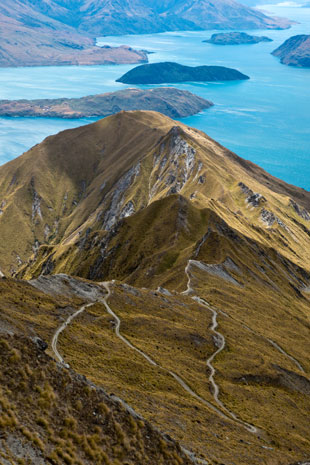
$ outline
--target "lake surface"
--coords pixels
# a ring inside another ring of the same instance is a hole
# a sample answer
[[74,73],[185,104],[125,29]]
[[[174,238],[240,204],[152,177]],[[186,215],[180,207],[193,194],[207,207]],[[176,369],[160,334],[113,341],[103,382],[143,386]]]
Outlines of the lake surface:
[[[98,44],[118,45],[125,44],[155,52],[149,55],[150,62],[173,61],[188,65],[222,65],[236,68],[251,77],[249,81],[229,83],[196,83],[178,84],[174,87],[188,90],[214,102],[216,106],[195,116],[183,119],[185,123],[202,130],[241,156],[258,164],[274,175],[299,186],[310,189],[310,69],[300,69],[283,65],[269,53],[290,36],[310,32],[310,8],[278,7],[269,5],[264,8],[273,14],[289,17],[300,23],[285,31],[256,31],[251,33],[270,36],[274,42],[237,46],[218,46],[201,42],[217,31],[183,32],[174,32],[159,34],[98,38]],[[12,68],[0,69],[0,99],[74,97],[119,90],[129,86],[114,81],[134,66],[130,65],[119,66]],[[89,119],[72,120],[31,118],[0,118],[0,164],[13,159],[48,135],[94,121]],[[137,86],[145,88],[155,86]]]

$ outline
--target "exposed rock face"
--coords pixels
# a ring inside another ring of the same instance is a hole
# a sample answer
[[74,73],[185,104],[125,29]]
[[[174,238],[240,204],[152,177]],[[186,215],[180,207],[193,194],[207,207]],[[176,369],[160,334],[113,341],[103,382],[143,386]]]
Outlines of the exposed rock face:
[[[202,271],[208,273],[226,281],[236,286],[240,286],[240,283],[234,278],[233,278],[229,272],[230,267],[231,269],[230,263],[230,259],[227,259],[224,263],[220,264],[207,264],[200,261],[192,260],[190,262],[190,266],[198,268]],[[235,271],[234,267],[233,270]]]
[[213,34],[209,40],[205,40],[204,42],[218,45],[231,45],[252,44],[256,44],[260,42],[270,42],[273,40],[265,36],[255,36],[242,32],[233,32],[229,33],[221,33]]
[[184,66],[177,63],[169,62],[163,62],[139,66],[131,70],[116,81],[128,84],[155,84],[181,82],[196,81],[196,82],[213,81],[224,81],[245,80],[249,79],[249,77],[234,69],[217,66],[202,66],[194,67]]
[[272,52],[273,55],[280,58],[281,63],[292,66],[303,67],[310,68],[310,35],[297,35],[292,37],[287,40],[278,48]]
[[290,200],[290,204],[297,214],[302,218],[307,221],[310,221],[310,213],[304,208],[303,208],[294,201],[291,198]]
[[117,183],[114,188],[110,199],[105,197],[102,202],[106,203],[110,201],[109,207],[106,212],[103,220],[102,229],[110,230],[115,223],[121,218],[129,216],[130,212],[134,212],[134,207],[132,202],[128,205],[129,204],[124,205],[124,197],[127,190],[134,182],[135,178],[138,176],[140,169],[140,165],[138,164],[130,169]]
[[273,226],[274,224],[275,223],[282,227],[284,229],[288,231],[290,230],[287,227],[274,213],[263,208],[261,212],[261,218],[262,220],[269,228]]
[[157,88],[148,90],[134,89],[126,89],[121,91],[79,98],[68,99],[64,98],[60,99],[26,100],[11,101],[5,100],[0,101],[0,116],[13,116],[60,117],[64,118],[103,117],[116,113],[122,110],[149,110],[158,111],[166,115],[174,118],[190,116],[213,106],[213,103],[189,92],[173,88]]
[[[74,261],[78,262],[86,254],[84,264],[89,258],[91,263],[83,276],[93,278],[108,273],[102,261],[109,262],[106,257],[115,255],[115,247],[120,247],[122,240],[115,241],[124,226],[148,207],[151,213],[157,201],[172,196],[184,197],[203,210],[210,205],[217,211],[216,202],[226,204],[230,211],[240,215],[251,218],[256,230],[263,230],[262,242],[267,240],[264,226],[273,227],[288,237],[286,226],[295,237],[302,233],[306,238],[300,239],[300,244],[309,238],[308,229],[293,214],[293,205],[288,205],[287,198],[291,198],[300,214],[307,219],[309,200],[306,192],[269,177],[263,171],[219,146],[199,131],[187,127],[155,112],[120,112],[88,126],[68,131],[49,138],[19,158],[1,168],[0,205],[3,212],[0,217],[0,230],[2,241],[0,245],[1,259],[0,268],[5,273],[15,272],[20,266],[27,267],[27,261],[32,257],[33,262],[39,264],[40,273],[63,272],[62,263],[75,267],[75,263],[63,262],[67,248],[72,246]],[[188,231],[188,220],[184,208],[177,206],[177,231]],[[284,196],[283,209],[279,209],[278,200],[274,201],[274,195]],[[16,209],[19,204],[23,205],[22,215]],[[23,240],[15,232],[23,229]],[[256,186],[255,191],[247,186]]]
[[255,193],[244,184],[244,183],[241,182],[238,184],[244,194],[246,194],[246,202],[250,204],[251,206],[255,207],[259,207],[261,204],[266,202],[266,198],[262,195],[259,193]]

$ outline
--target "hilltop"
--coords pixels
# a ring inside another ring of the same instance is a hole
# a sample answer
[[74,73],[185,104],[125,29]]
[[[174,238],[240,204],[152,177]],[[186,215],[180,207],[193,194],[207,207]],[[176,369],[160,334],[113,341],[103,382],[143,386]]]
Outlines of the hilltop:
[[303,67],[310,67],[310,35],[298,35],[290,38],[285,41],[282,45],[272,52],[273,55],[280,58],[281,63],[292,66]]
[[154,84],[169,83],[188,82],[192,81],[199,82],[229,81],[246,80],[250,78],[237,70],[220,66],[201,66],[193,67],[181,65],[173,62],[163,62],[161,63],[154,63],[146,65],[142,65],[134,68],[118,79],[116,81],[128,84]]
[[0,100],[0,115],[13,117],[20,116],[26,117],[30,116],[71,118],[94,117],[102,117],[117,113],[122,110],[149,110],[158,111],[170,117],[179,118],[190,116],[213,106],[213,103],[191,93],[187,91],[180,90],[175,88],[165,88],[161,87],[147,90],[133,88],[120,91],[78,98],[41,99],[37,100],[19,100],[15,101],[5,100]]
[[[203,133],[155,112],[135,111],[118,113],[92,124],[51,136],[20,157],[0,167],[0,243],[1,270],[8,278],[0,281],[0,328],[3,333],[40,339],[47,342],[46,353],[60,363],[60,373],[79,373],[96,386],[122,400],[169,438],[176,440],[200,459],[197,463],[287,464],[305,460],[310,454],[308,411],[310,407],[309,320],[310,257],[309,250],[310,193],[273,177],[252,163],[240,158]],[[35,423],[35,413],[31,425],[45,444],[45,434]],[[182,463],[182,449],[170,449],[177,463]],[[18,362],[22,349],[17,340],[16,344],[18,369],[24,367],[25,362]],[[59,399],[67,392],[69,407],[73,395],[69,389],[56,392]],[[116,454],[123,439],[118,439],[111,449]],[[142,441],[148,444],[149,434],[141,429]],[[133,456],[126,460],[136,463],[143,459]],[[70,435],[59,446],[71,444]],[[154,460],[170,463],[156,455]],[[45,386],[51,385],[54,371]],[[136,450],[135,436],[131,447]],[[117,422],[124,425],[122,417]]]

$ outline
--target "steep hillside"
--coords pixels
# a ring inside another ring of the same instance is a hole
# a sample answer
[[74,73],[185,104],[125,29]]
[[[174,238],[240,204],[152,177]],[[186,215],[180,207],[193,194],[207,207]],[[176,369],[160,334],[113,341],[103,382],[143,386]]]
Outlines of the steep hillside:
[[219,0],[215,3],[208,0],[176,0],[168,1],[138,0],[132,1],[120,0],[116,2],[92,0],[82,3],[81,9],[85,14],[80,17],[79,30],[83,30],[97,34],[111,34],[159,32],[169,30],[187,30],[236,28],[240,27],[249,29],[266,28],[285,28],[291,23],[287,20],[270,18],[258,11],[247,7],[233,0]]
[[[119,113],[92,124],[50,137],[17,159],[0,168],[0,256],[2,273],[15,273],[29,282],[9,278],[0,280],[0,330],[5,334],[23,335],[48,342],[46,352],[58,361],[65,373],[75,376],[68,367],[123,400],[170,438],[178,440],[184,449],[194,451],[202,465],[224,463],[282,465],[306,460],[310,455],[308,411],[310,407],[309,321],[310,258],[309,249],[310,193],[280,181],[253,164],[240,158],[202,133],[158,113],[141,111]],[[113,455],[114,463],[141,463],[137,455],[123,459]],[[32,422],[28,429],[39,433],[48,451],[52,444]],[[75,447],[74,452],[84,464],[83,446]],[[182,464],[181,451],[174,449],[174,461]],[[58,446],[71,444],[74,439],[69,436]],[[170,463],[156,455],[155,463]]]
[[175,2],[174,0],[169,2],[164,2],[168,7],[162,14],[168,19],[176,16],[193,23],[201,29],[263,29],[286,28],[290,26],[290,21],[278,18],[270,18],[258,10],[250,8],[234,0],[223,0],[215,2],[208,0],[183,0]]
[[0,422],[0,462],[7,464],[70,464],[78,465],[95,463],[108,465],[124,463],[167,464],[189,464],[194,463],[182,451],[179,445],[163,436],[148,423],[119,401],[107,395],[103,389],[96,386],[77,374],[62,367],[44,353],[44,346],[34,342],[29,338],[18,336],[1,336],[0,341],[1,377],[0,400],[1,417]]

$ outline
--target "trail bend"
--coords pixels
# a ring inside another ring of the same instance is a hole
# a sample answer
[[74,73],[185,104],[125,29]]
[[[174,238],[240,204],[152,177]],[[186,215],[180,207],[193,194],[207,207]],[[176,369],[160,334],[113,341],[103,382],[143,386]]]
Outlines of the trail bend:
[[[116,324],[115,327],[115,333],[117,337],[131,349],[138,353],[147,360],[147,362],[156,367],[167,373],[176,380],[178,384],[189,394],[198,401],[206,406],[213,411],[218,415],[224,419],[229,421],[233,421],[238,423],[243,426],[249,431],[253,433],[257,433],[258,431],[255,427],[244,422],[233,416],[229,410],[224,407],[224,410],[228,413],[225,413],[218,408],[210,402],[203,398],[192,389],[179,375],[172,371],[163,367],[141,350],[136,347],[125,338],[120,332],[121,320],[117,314],[112,310],[108,303],[108,300],[111,295],[110,282],[103,282],[99,284],[107,290],[107,294],[101,301],[105,306],[107,311],[114,319]],[[221,403],[218,404],[222,407]]]
[[58,361],[66,366],[68,366],[59,352],[57,348],[58,340],[59,336],[75,318],[86,310],[89,307],[95,304],[93,303],[89,303],[91,304],[86,304],[84,305],[78,310],[67,318],[67,319],[56,331],[52,339],[52,343],[51,346],[54,353]]
[[[218,313],[215,309],[210,306],[208,302],[198,296],[192,296],[191,298],[205,307],[212,313],[212,324],[210,328],[216,337],[216,339],[219,343],[219,346],[215,352],[207,359],[206,364],[210,371],[209,380],[212,387],[213,397],[216,403],[223,412],[230,418],[250,432],[254,434],[258,433],[258,428],[246,422],[241,419],[233,412],[227,408],[224,404],[219,398],[220,391],[219,387],[215,381],[215,377],[216,371],[212,363],[216,357],[218,355],[223,351],[226,345],[226,341],[224,336],[219,332],[215,329],[218,327],[217,316],[218,318]],[[194,292],[191,286],[191,282],[190,267],[196,263],[190,259],[185,269],[185,273],[188,279],[187,285],[187,289],[181,294],[188,295]]]

